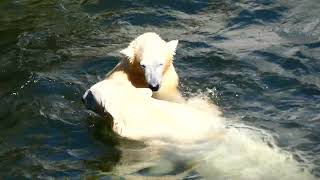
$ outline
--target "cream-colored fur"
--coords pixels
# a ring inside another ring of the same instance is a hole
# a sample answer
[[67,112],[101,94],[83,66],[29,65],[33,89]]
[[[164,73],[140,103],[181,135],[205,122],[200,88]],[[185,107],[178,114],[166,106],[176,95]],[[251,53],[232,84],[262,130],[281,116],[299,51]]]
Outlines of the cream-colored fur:
[[132,85],[138,88],[148,88],[148,84],[145,77],[145,72],[143,68],[141,68],[141,62],[150,65],[159,63],[163,64],[162,70],[162,74],[160,87],[158,91],[154,91],[152,97],[159,99],[171,101],[180,102],[183,100],[178,89],[179,78],[172,63],[178,41],[174,40],[169,42],[162,40],[160,36],[155,33],[149,32],[141,35],[131,42],[129,46],[121,51],[120,52],[126,57],[117,64],[115,68],[108,73],[106,77],[108,79],[114,79],[119,80],[130,81]]
[[[211,108],[204,106],[199,106],[204,102],[176,103],[155,99],[151,97],[152,93],[150,89],[144,88],[135,88],[132,84],[127,81],[109,80],[104,80],[91,87],[84,95],[84,102],[88,108],[104,116],[108,116],[113,118],[113,131],[122,136],[130,139],[141,140],[152,147],[157,151],[157,155],[148,156],[144,151],[142,156],[147,158],[141,162],[134,161],[135,166],[140,167],[133,172],[138,172],[146,162],[150,162],[148,158],[153,158],[159,155],[159,160],[163,162],[174,163],[176,158],[193,166],[192,170],[197,172],[206,179],[224,179],[247,180],[265,179],[298,180],[302,179],[311,180],[316,179],[307,171],[302,171],[300,165],[292,157],[289,153],[282,152],[274,144],[271,136],[263,135],[259,135],[258,129],[241,127],[237,128],[237,125],[227,127],[226,121],[219,115],[218,111],[206,110]],[[136,173],[128,174],[128,166],[131,156],[127,160],[122,156],[124,162],[118,166],[117,173],[124,174],[135,175]],[[123,164],[126,169],[122,172],[119,170]],[[141,178],[141,176],[131,177],[135,179]],[[165,168],[171,167],[165,163]],[[271,146],[270,148],[266,143],[267,141]],[[197,103],[199,108],[194,108]],[[163,167],[159,167],[161,172]],[[175,179],[185,179],[181,177]],[[148,175],[146,179],[151,178]]]
[[[99,112],[95,107],[102,107],[104,112],[110,114],[113,118],[113,130],[121,136],[136,140],[150,140],[165,139],[168,141],[183,142],[185,143],[198,141],[208,137],[209,132],[218,132],[221,127],[221,120],[220,116],[214,116],[210,113],[193,107],[188,105],[171,102],[155,99],[151,97],[152,93],[150,89],[144,88],[136,88],[129,83],[123,81],[111,80],[105,80],[96,84],[89,89],[89,93],[93,96],[94,104],[96,104],[92,110]],[[215,136],[219,136],[219,133],[215,133]]]

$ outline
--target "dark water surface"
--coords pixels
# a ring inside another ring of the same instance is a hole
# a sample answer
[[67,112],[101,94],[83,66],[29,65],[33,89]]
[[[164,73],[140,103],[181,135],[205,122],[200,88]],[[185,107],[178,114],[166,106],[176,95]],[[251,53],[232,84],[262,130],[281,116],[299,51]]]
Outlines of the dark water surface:
[[[285,0],[201,1],[189,0],[173,1],[169,0],[149,1],[124,1],[92,0],[79,2],[71,0],[1,0],[0,5],[0,138],[0,177],[5,178],[29,179],[44,178],[112,177],[114,168],[126,151],[118,147],[119,142],[109,131],[105,131],[100,118],[85,110],[79,98],[87,88],[101,79],[117,62],[120,57],[119,50],[127,45],[136,36],[148,31],[155,31],[167,40],[180,39],[175,62],[181,81],[182,90],[186,95],[199,92],[211,93],[212,100],[221,107],[226,117],[266,130],[277,137],[277,143],[282,149],[292,152],[300,163],[311,167],[312,173],[320,178],[320,4],[318,0]],[[139,149],[142,144],[122,141],[124,149]]]

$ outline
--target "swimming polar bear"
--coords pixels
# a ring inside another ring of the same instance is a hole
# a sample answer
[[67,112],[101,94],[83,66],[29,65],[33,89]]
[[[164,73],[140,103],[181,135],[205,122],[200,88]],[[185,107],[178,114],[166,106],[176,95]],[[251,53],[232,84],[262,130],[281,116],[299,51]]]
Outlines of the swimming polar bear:
[[[103,116],[107,116],[113,125],[113,131],[119,135],[127,138],[142,141],[159,150],[155,150],[156,154],[150,154],[160,158],[152,163],[156,165],[160,162],[166,162],[165,165],[158,165],[154,171],[159,167],[160,171],[169,167],[176,161],[193,165],[185,171],[194,171],[198,173],[206,179],[222,179],[245,180],[269,179],[272,180],[311,180],[316,179],[309,171],[298,163],[289,152],[283,151],[275,145],[271,135],[264,133],[259,134],[262,130],[256,129],[251,127],[247,128],[235,124],[229,125],[226,120],[214,111],[205,111],[203,107],[199,108],[185,104],[171,102],[155,99],[151,97],[152,93],[150,89],[144,88],[136,88],[129,82],[113,80],[104,80],[92,86],[83,96],[83,101],[87,108],[92,110]],[[135,179],[143,177],[140,176],[136,177],[135,174],[144,167],[149,168],[148,163],[143,162],[130,162],[131,157],[122,156],[124,163],[120,163],[115,169],[122,176]],[[172,177],[175,179],[183,179],[189,172],[184,172],[181,177]],[[149,175],[144,179],[151,179]],[[129,168],[132,173],[127,173]],[[141,156],[149,158],[145,154]],[[128,167],[130,163],[133,167]]]
[[194,108],[191,106],[156,99],[152,98],[152,91],[147,88],[136,88],[127,82],[114,80],[104,80],[94,85],[84,94],[83,99],[87,107],[87,108],[99,113],[101,115],[106,115],[113,118],[113,130],[121,136],[136,140],[144,140],[167,139],[168,141],[191,142],[201,140],[208,137],[209,132],[216,131],[221,128],[222,123],[216,121],[222,121],[222,118],[218,116],[214,117],[210,113],[203,111],[199,108]]
[[182,102],[183,99],[178,89],[179,78],[173,65],[173,61],[177,45],[178,45],[178,40],[174,40],[167,42],[162,39],[159,35],[153,32],[148,32],[139,36],[130,43],[128,47],[119,52],[126,57],[118,63],[114,69],[107,74],[106,79],[112,79],[129,81],[134,86],[138,88],[150,88],[153,92],[152,96],[155,98],[165,100],[178,102]]

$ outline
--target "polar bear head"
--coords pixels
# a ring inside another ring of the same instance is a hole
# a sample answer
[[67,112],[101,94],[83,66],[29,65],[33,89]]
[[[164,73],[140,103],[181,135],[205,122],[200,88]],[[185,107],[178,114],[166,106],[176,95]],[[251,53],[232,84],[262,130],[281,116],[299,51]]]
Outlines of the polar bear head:
[[126,56],[129,61],[131,65],[131,72],[140,75],[144,76],[146,82],[149,88],[153,91],[158,91],[161,85],[162,78],[163,76],[172,64],[173,57],[175,53],[178,42],[178,40],[174,40],[167,42],[163,40],[160,36],[155,33],[151,32],[147,32],[139,36],[134,40],[130,43],[128,47],[119,52]]

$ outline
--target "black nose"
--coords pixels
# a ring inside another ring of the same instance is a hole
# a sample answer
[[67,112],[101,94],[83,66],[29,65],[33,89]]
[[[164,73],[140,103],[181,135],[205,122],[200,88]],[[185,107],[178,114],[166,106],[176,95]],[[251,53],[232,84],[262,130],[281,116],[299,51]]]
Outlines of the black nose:
[[160,87],[159,84],[154,85],[150,85],[149,83],[149,88],[153,91],[158,91]]

